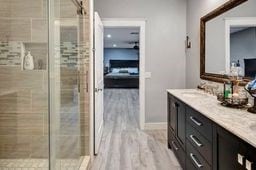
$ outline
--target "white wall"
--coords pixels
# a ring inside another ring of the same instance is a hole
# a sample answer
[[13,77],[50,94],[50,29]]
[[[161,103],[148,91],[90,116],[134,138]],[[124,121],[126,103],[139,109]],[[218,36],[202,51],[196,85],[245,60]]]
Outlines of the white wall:
[[190,38],[191,39],[192,47],[191,49],[187,50],[186,55],[187,53],[186,62],[186,87],[189,88],[195,88],[200,82],[200,18],[207,14],[208,13],[222,4],[228,1],[229,0],[187,0],[188,4],[187,5],[187,34]]
[[167,118],[166,110],[167,106],[166,93],[166,89],[171,88],[185,88],[185,45],[184,41],[186,36],[186,0],[111,0],[95,0],[95,10],[99,13],[102,18],[146,18],[146,71],[152,73],[152,78],[146,80],[146,123],[162,122],[166,122]]

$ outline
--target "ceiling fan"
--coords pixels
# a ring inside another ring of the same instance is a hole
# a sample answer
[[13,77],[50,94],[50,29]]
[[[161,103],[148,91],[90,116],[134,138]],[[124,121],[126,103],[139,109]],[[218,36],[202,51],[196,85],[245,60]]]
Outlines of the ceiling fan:
[[139,42],[137,41],[132,41],[134,42],[129,42],[129,44],[134,44],[133,49],[139,50],[140,49],[139,44]]

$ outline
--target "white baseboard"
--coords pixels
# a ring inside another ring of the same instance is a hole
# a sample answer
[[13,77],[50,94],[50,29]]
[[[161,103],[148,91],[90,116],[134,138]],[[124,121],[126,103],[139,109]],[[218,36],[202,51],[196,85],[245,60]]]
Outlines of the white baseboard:
[[145,125],[144,129],[147,130],[167,130],[167,122],[160,122],[158,123],[145,123]]

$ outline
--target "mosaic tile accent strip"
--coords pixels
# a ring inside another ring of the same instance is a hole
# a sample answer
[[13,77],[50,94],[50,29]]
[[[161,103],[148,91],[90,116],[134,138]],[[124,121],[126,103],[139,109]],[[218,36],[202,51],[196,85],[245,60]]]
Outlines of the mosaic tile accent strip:
[[17,66],[21,64],[21,49],[22,43],[20,42],[10,41],[8,42],[0,42],[0,65],[13,66]]
[[[56,49],[55,53],[60,54],[60,63],[62,67],[78,67],[78,65],[82,65],[89,62],[89,43],[79,44],[72,42],[62,42],[59,47],[57,44],[55,49]],[[10,42],[0,42],[0,66],[20,66],[21,64],[21,53],[22,49],[21,49],[23,45],[22,42],[8,41]],[[37,55],[33,57],[37,58]],[[36,58],[35,61],[36,63]]]
[[89,57],[89,47],[88,43],[84,44],[79,44],[72,42],[63,42],[60,44],[61,66],[72,67],[76,67],[79,65],[83,64],[87,61],[88,63]]

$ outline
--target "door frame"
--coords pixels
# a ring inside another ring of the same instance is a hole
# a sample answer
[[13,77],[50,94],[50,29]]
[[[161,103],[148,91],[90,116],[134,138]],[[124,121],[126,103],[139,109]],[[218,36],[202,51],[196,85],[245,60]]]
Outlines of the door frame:
[[106,27],[138,27],[140,30],[140,54],[139,58],[140,62],[139,74],[140,72],[139,81],[139,126],[142,131],[145,127],[145,61],[146,53],[145,49],[146,43],[146,19],[136,18],[128,19],[130,18],[102,18],[103,26]]

